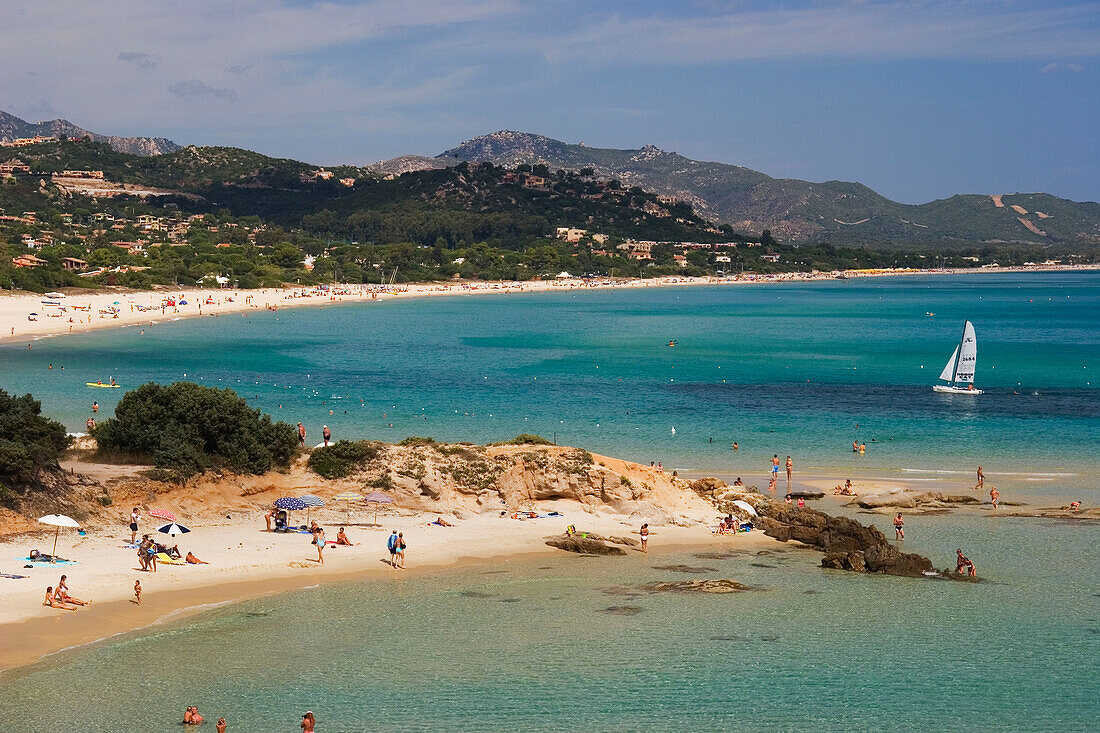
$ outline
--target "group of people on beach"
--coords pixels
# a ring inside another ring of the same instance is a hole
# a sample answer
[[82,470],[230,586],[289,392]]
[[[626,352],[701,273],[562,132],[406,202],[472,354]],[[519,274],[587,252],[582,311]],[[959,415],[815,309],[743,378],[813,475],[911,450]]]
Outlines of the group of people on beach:
[[76,598],[71,595],[67,584],[67,575],[62,574],[56,587],[52,586],[47,587],[43,605],[49,607],[57,609],[75,611],[78,607],[90,605],[91,601],[84,601]]

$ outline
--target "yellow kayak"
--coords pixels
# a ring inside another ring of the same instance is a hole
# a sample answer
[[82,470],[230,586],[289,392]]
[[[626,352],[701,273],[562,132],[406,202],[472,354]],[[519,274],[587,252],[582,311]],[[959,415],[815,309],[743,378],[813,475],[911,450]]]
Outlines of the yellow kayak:
[[96,383],[87,382],[86,386],[90,387],[99,388],[120,388],[122,385],[114,384],[115,385],[110,384]]

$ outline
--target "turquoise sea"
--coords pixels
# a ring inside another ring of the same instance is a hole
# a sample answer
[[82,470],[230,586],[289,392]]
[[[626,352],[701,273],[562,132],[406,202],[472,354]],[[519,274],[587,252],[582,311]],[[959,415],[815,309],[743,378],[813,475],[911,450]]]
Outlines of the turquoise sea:
[[[70,337],[0,347],[1,387],[40,396],[45,411],[81,432],[95,398],[108,416],[122,391],[87,389],[84,382],[114,377],[125,386],[185,379],[234,388],[256,406],[292,423],[302,421],[317,440],[324,423],[339,437],[397,440],[410,435],[479,442],[504,440],[525,432],[640,462],[661,461],[666,468],[709,470],[763,477],[772,454],[792,455],[798,471],[878,473],[916,478],[967,476],[981,463],[990,479],[1013,490],[1096,491],[1100,423],[1100,272],[884,278],[757,286],[725,286],[428,298],[183,320]],[[964,318],[977,327],[979,397],[940,395],[930,390],[959,339]],[[867,455],[852,455],[852,440],[868,444]]]
[[[320,730],[560,731],[805,730],[1096,731],[1100,703],[1100,531],[1094,522],[946,515],[909,518],[907,547],[946,567],[960,545],[989,582],[978,584],[859,575],[819,569],[820,554],[788,548],[766,555],[577,558],[504,562],[435,574],[323,586],[238,604],[51,659],[0,679],[0,718],[26,731],[176,731],[185,705],[197,704],[210,722],[225,715],[232,731],[295,731],[305,709],[316,711]],[[40,396],[46,412],[81,430],[93,398],[110,414],[116,394],[82,387],[85,381],[113,376],[126,386],[184,378],[234,388],[257,406],[318,433],[325,422],[340,436],[394,440],[411,434],[484,442],[530,431],[606,454],[760,478],[772,453],[794,455],[797,469],[928,478],[970,474],[979,461],[1003,493],[1074,494],[1093,506],[1099,498],[1100,394],[1091,382],[1100,358],[1100,274],[1044,274],[880,279],[771,286],[659,289],[421,299],[169,323],[0,348],[3,388]],[[978,329],[980,398],[938,396],[929,389],[956,344],[965,317]],[[762,589],[727,597],[638,592],[644,582],[727,577]],[[697,575],[656,568],[677,562],[704,568]],[[737,550],[737,538],[719,538],[712,551]],[[868,442],[866,456],[851,455],[853,438]]]
[[[210,722],[225,715],[232,731],[290,731],[313,709],[324,733],[383,730],[416,731],[1094,731],[1100,711],[1100,568],[1096,561],[1100,527],[1047,520],[943,516],[909,518],[907,549],[928,554],[946,566],[960,543],[989,582],[978,584],[822,571],[818,552],[781,548],[769,555],[739,554],[717,559],[689,554],[603,558],[571,557],[491,564],[438,574],[317,587],[229,606],[101,646],[57,657],[0,683],[0,717],[22,732],[175,731],[186,705],[196,704]],[[698,596],[638,591],[645,582],[728,577],[762,589],[734,595]],[[738,538],[718,538],[710,552],[737,550]],[[658,568],[677,562],[701,569],[697,575]]]

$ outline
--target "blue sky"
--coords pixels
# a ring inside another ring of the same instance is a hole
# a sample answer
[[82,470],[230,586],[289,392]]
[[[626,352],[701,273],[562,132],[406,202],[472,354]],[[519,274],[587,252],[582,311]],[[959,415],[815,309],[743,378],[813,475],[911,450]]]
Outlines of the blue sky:
[[98,133],[166,136],[184,144],[233,145],[320,163],[367,163],[405,153],[435,154],[473,136],[501,129],[523,130],[592,146],[633,148],[650,143],[692,158],[741,164],[781,178],[858,180],[899,201],[919,202],[961,193],[1047,192],[1078,200],[1100,201],[1100,3],[1021,0],[820,0],[648,2],[549,0],[384,0],[332,2],[273,0],[150,2],[140,0],[28,2],[9,0],[0,5],[0,108],[31,120],[64,117]]

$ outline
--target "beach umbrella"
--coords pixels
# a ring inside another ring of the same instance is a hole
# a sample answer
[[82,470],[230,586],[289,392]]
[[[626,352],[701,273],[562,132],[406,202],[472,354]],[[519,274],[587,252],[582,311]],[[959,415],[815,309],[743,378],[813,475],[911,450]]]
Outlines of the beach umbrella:
[[51,514],[39,518],[37,522],[56,527],[52,556],[56,556],[56,549],[59,534],[61,527],[76,528],[80,525],[73,519],[67,516],[58,514]]
[[174,523],[169,523],[158,528],[158,532],[166,534],[173,537],[190,532],[191,530],[184,526]]
[[279,509],[283,509],[288,512],[302,510],[307,508],[307,506],[299,497],[283,497],[274,501],[274,506]]
[[165,520],[173,523],[177,518],[174,514],[166,510],[160,509],[154,509],[147,512],[148,516]]
[[363,499],[362,495],[355,492],[348,491],[346,492],[341,492],[332,498],[336,501],[341,501],[345,502],[345,522],[348,522],[348,514],[351,501],[357,501]]
[[736,506],[742,509],[752,516],[757,516],[758,514],[754,507],[746,501],[742,500],[734,500],[732,503]]
[[324,500],[317,496],[308,494],[299,498],[305,503],[307,510],[307,524],[309,523],[310,515],[310,509],[314,507],[320,507],[325,505]]
[[379,492],[374,492],[367,495],[364,499],[365,502],[377,505],[376,506],[375,511],[375,523],[377,525],[378,505],[387,504],[392,504],[395,500],[387,494]]

